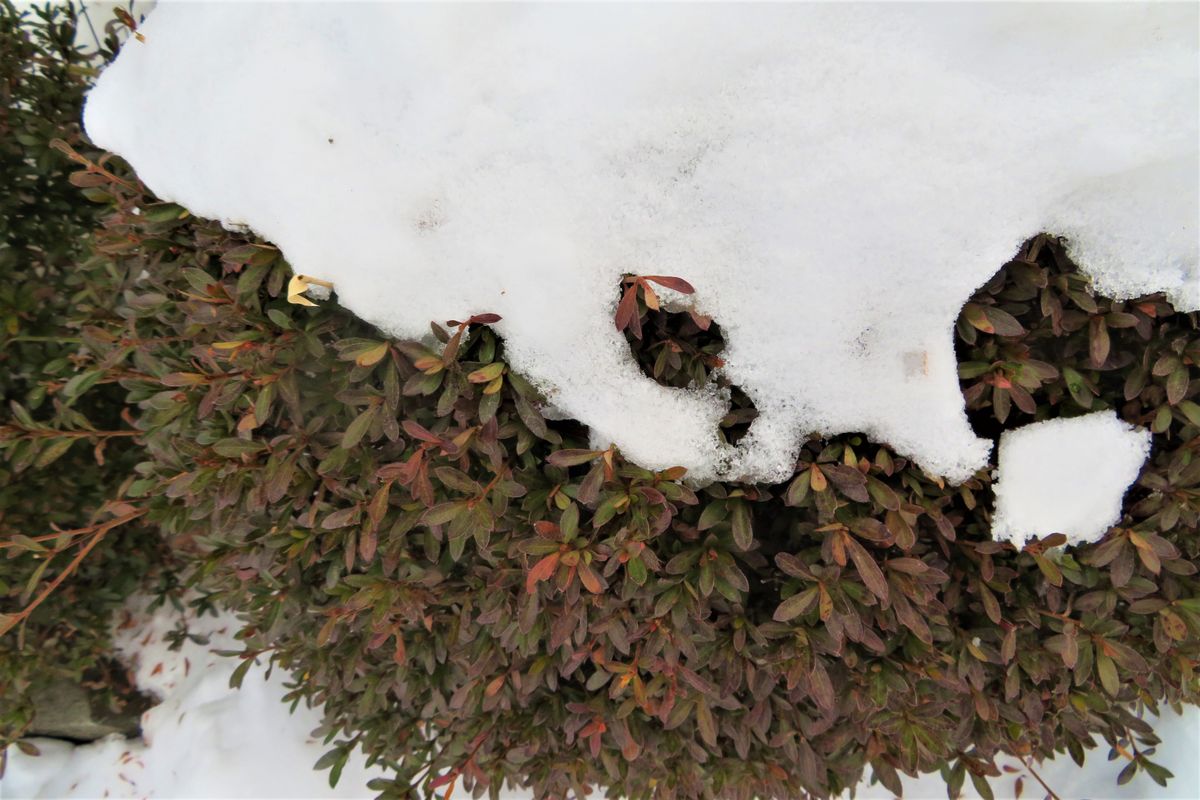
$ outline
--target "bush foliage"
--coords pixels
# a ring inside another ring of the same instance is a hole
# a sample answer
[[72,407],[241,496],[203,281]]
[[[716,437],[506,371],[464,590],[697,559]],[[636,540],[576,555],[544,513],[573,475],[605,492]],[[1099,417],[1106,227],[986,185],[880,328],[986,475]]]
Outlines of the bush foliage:
[[[0,243],[0,422],[0,631],[13,630],[0,636],[0,747],[28,730],[34,718],[29,694],[57,679],[85,679],[107,690],[125,683],[101,657],[109,651],[109,619],[127,597],[160,570],[167,556],[160,536],[154,528],[128,526],[118,543],[99,530],[124,514],[119,490],[138,458],[130,427],[121,420],[125,395],[112,377],[103,383],[78,373],[81,337],[73,318],[108,319],[117,301],[106,281],[96,279],[96,267],[81,268],[89,253],[89,238],[106,209],[85,200],[70,179],[71,161],[51,144],[55,139],[98,158],[82,135],[79,123],[83,95],[98,67],[112,57],[116,41],[110,36],[105,50],[87,53],[75,47],[76,15],[72,6],[20,7],[0,0]],[[122,698],[110,690],[96,700],[116,706]],[[74,567],[79,551],[89,551]]]
[[[1065,751],[1081,762],[1096,733],[1135,769],[1165,781],[1142,709],[1196,701],[1200,634],[1197,521],[1200,507],[1199,315],[1176,313],[1160,295],[1119,302],[1096,297],[1052,236],[1035,237],[966,305],[957,327],[963,394],[981,436],[1038,420],[1108,409],[1155,432],[1152,457],[1126,500],[1125,517],[1099,544],[1061,551],[1059,535],[1019,548],[990,540],[991,478],[988,470],[952,487],[860,434],[808,441],[788,484],[689,486],[681,469],[647,472],[610,450],[590,451],[581,425],[544,419],[537,390],[507,367],[488,315],[433,323],[427,342],[392,342],[329,301],[307,308],[285,299],[291,271],[277,249],[154,199],[124,166],[63,145],[81,167],[73,180],[104,218],[74,276],[91,301],[71,303],[68,316],[80,340],[67,361],[73,377],[42,382],[53,411],[26,400],[13,406],[14,426],[51,432],[40,439],[10,435],[0,446],[10,462],[85,427],[66,412],[96,394],[120,388],[138,462],[103,485],[119,489],[107,501],[161,529],[205,604],[220,603],[242,614],[243,669],[261,657],[294,673],[290,701],[323,701],[332,781],[356,745],[397,774],[372,786],[386,797],[426,797],[432,789],[498,792],[502,780],[532,786],[539,796],[714,797],[790,797],[834,794],[868,774],[899,793],[898,774],[942,770],[953,796],[968,777],[986,797],[998,753],[1034,760]],[[662,310],[638,281],[621,321],[640,364],[668,386],[720,379],[719,332],[705,320]],[[736,391],[726,434],[733,438],[755,412]],[[109,546],[134,547],[134,527],[110,535]]]

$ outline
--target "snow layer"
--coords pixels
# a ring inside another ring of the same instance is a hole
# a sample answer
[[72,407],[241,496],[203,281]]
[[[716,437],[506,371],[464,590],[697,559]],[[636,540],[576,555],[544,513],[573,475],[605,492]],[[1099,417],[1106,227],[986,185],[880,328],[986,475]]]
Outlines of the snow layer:
[[328,772],[311,769],[327,748],[309,734],[321,724],[321,710],[300,705],[293,715],[282,701],[286,676],[277,670],[266,680],[264,666],[251,666],[239,691],[229,688],[229,679],[240,660],[216,655],[212,650],[242,648],[233,636],[241,624],[231,614],[190,620],[189,631],[211,636],[207,646],[188,640],[179,651],[171,651],[165,638],[181,616],[168,606],[149,614],[135,611],[116,633],[117,655],[134,666],[136,686],[162,700],[142,716],[143,742],[114,735],[92,744],[75,747],[58,740],[32,739],[42,754],[31,758],[10,747],[8,771],[0,784],[0,799],[11,800],[18,798],[346,798],[371,796],[365,782],[386,775],[381,768],[365,768],[365,757],[357,750],[345,768],[336,790],[328,786]]
[[[1124,295],[1165,289],[1182,308],[1200,308],[1197,271],[1198,11],[1195,4],[745,5],[354,5],[164,4],[156,9],[89,97],[84,121],[93,140],[129,159],[150,189],[203,215],[249,226],[281,247],[298,272],[332,281],[345,307],[398,338],[427,336],[428,323],[495,311],[511,364],[543,389],[551,403],[648,468],[685,465],[694,479],[741,478],[777,481],[790,476],[804,434],[862,431],[956,482],[985,464],[991,447],[968,426],[957,381],[951,327],[964,301],[1032,235],[1045,229],[1071,235],[1074,252],[1107,292]],[[698,289],[689,302],[718,321],[727,339],[725,375],[748,394],[762,414],[736,449],[720,445],[715,431],[728,401],[712,387],[665,389],[640,372],[612,322],[622,273],[679,275]]]
[[1129,486],[1136,480],[1151,449],[1151,432],[1122,422],[1112,410],[1075,417],[1038,422],[1005,432],[1000,439],[998,481],[994,487],[996,501],[992,525],[993,538],[1023,545],[1028,538],[1056,533],[1067,534],[1069,545],[1096,541],[1121,518],[1122,499]]

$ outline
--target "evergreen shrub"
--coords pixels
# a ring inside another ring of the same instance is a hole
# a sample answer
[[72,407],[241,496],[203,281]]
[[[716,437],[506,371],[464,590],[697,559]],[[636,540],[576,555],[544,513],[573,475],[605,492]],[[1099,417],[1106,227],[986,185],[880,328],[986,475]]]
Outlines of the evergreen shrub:
[[[1196,701],[1200,630],[1200,456],[1200,315],[1177,313],[1161,295],[1116,302],[1096,295],[1053,236],[1036,236],[975,293],[956,326],[962,387],[976,431],[993,438],[1009,427],[1109,408],[1154,432],[1154,450],[1115,527],[1097,544],[1062,551],[1060,534],[1018,548],[989,538],[992,476],[984,469],[959,487],[932,477],[885,446],[855,433],[806,442],[790,483],[690,487],[682,470],[644,471],[613,450],[593,451],[582,425],[545,418],[536,388],[508,369],[489,315],[433,322],[426,342],[392,341],[327,300],[310,307],[287,302],[291,270],[276,248],[155,199],[122,164],[60,145],[81,166],[73,180],[104,215],[76,278],[97,301],[71,307],[80,340],[68,359],[75,393],[51,379],[46,396],[66,402],[119,386],[139,454],[115,503],[163,532],[203,603],[232,607],[244,620],[237,684],[255,659],[291,671],[291,702],[323,702],[332,782],[356,745],[397,774],[371,786],[384,797],[496,793],[505,779],[540,796],[789,798],[833,795],[869,775],[899,793],[898,775],[941,770],[953,796],[968,778],[987,797],[1000,753],[1034,762],[1064,751],[1081,762],[1097,735],[1125,765],[1122,780],[1140,769],[1165,782],[1143,712]],[[621,321],[639,364],[667,386],[720,379],[720,330],[702,318],[657,307],[648,279],[629,276]],[[725,433],[733,440],[755,415],[747,398],[736,390]]]
[[[82,197],[68,157],[51,143],[57,140],[92,157],[100,157],[83,138],[79,122],[84,93],[100,66],[113,57],[117,41],[110,31],[101,50],[83,51],[75,42],[78,20],[74,6],[19,6],[0,0],[0,253],[0,541],[0,748],[36,727],[32,697],[62,680],[85,683],[94,690],[94,703],[118,711],[128,693],[128,679],[109,657],[111,616],[133,592],[158,577],[169,584],[168,556],[156,529],[137,523],[119,497],[137,457],[132,430],[122,419],[124,395],[114,376],[80,372],[80,332],[74,319],[108,320],[118,303],[111,286],[82,264],[89,256],[89,236],[106,209]],[[110,534],[117,520],[124,528]]]

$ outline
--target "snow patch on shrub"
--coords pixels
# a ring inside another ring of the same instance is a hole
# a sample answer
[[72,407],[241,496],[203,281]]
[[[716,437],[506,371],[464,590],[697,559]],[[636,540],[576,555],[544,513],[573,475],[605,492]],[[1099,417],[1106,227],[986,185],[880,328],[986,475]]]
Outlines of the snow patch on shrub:
[[[95,142],[128,158],[150,188],[199,214],[246,224],[279,245],[298,272],[332,281],[344,306],[397,338],[427,337],[430,323],[493,311],[512,366],[536,383],[551,403],[649,469],[685,465],[694,479],[788,479],[804,435],[862,431],[955,482],[986,464],[991,444],[974,436],[965,416],[952,343],[953,324],[964,302],[1029,236],[1046,229],[1071,234],[1081,266],[1118,295],[1165,289],[1182,309],[1197,309],[1197,7],[1184,5],[905,7],[817,6],[459,7],[376,4],[345,9],[303,4],[282,15],[266,6],[163,4],[90,94],[85,124]],[[621,275],[629,273],[680,276],[698,290],[686,300],[722,325],[726,379],[746,392],[761,414],[737,447],[720,443],[716,429],[729,401],[716,387],[665,388],[641,373],[613,322]]]
[[1097,541],[1120,519],[1123,494],[1137,478],[1150,450],[1152,437],[1150,431],[1127,424],[1109,410],[1079,417],[1043,421],[1005,432],[1000,439],[998,481],[994,486],[996,504],[992,527],[993,538],[1023,545],[1028,538],[1045,536],[1063,532],[1071,545]]

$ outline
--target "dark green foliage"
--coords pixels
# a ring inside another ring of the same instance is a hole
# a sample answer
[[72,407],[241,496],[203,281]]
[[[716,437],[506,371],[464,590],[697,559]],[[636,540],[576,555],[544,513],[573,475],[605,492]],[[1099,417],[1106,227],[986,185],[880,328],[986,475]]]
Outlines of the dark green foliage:
[[[119,385],[142,452],[119,501],[169,534],[203,596],[243,614],[244,659],[266,658],[295,673],[290,699],[324,701],[332,781],[355,744],[398,773],[374,787],[388,797],[425,797],[434,789],[498,790],[502,778],[532,786],[540,797],[584,796],[589,785],[623,797],[790,797],[834,794],[869,773],[898,790],[897,772],[944,771],[953,794],[969,778],[984,791],[999,752],[1038,758],[1065,751],[1080,761],[1096,733],[1153,775],[1164,777],[1147,752],[1156,741],[1139,710],[1196,700],[1200,629],[1197,523],[1200,508],[1198,315],[1176,313],[1159,296],[1121,303],[1095,297],[1052,238],[1038,237],[976,294],[959,324],[962,384],[979,431],[992,437],[1006,426],[1107,407],[1156,431],[1153,458],[1129,498],[1123,522],[1097,545],[1056,552],[1057,536],[1019,550],[989,539],[990,477],[985,470],[960,487],[948,486],[876,443],[854,434],[807,442],[787,485],[687,487],[682,470],[648,473],[611,451],[591,451],[580,425],[543,420],[538,393],[508,367],[487,318],[436,322],[426,343],[391,342],[329,301],[308,309],[283,299],[290,271],[278,252],[148,196],[125,169],[91,163],[80,177],[106,217],[80,274],[94,300],[72,308],[81,343],[69,361],[80,397]],[[701,382],[720,364],[717,333],[646,305],[646,278],[629,280],[619,322],[646,371],[670,386]],[[730,429],[754,416],[745,398],[735,392]]]
[[[87,201],[69,179],[70,161],[49,143],[57,138],[90,153],[77,123],[89,78],[112,52],[85,54],[74,47],[76,17],[71,7],[16,8],[6,0],[0,2],[0,266],[0,448],[0,629],[15,628],[0,637],[0,747],[23,732],[32,720],[30,692],[57,679],[95,678],[109,669],[97,660],[109,649],[110,616],[165,557],[157,532],[135,526],[87,536],[52,535],[57,530],[103,526],[123,510],[111,504],[135,461],[128,427],[122,420],[123,394],[111,376],[78,371],[80,332],[68,318],[85,315],[101,323],[111,316],[117,300],[111,287],[83,268],[90,233],[105,209]],[[82,548],[93,548],[75,571],[26,621],[17,623],[14,616],[60,576]],[[119,690],[98,701],[119,704]]]

